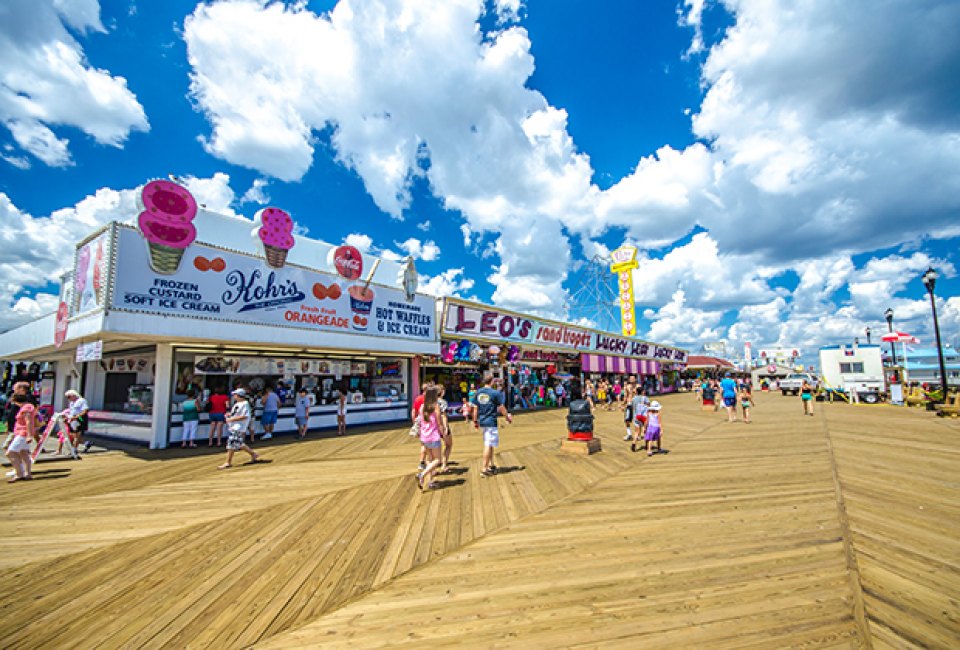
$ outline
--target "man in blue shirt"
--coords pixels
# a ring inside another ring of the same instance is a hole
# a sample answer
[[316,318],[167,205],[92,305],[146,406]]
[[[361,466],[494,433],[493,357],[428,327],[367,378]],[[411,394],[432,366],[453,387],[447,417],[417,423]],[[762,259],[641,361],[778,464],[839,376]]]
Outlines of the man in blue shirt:
[[482,476],[490,476],[497,470],[493,462],[495,450],[499,445],[498,414],[505,416],[508,423],[512,423],[512,415],[505,409],[503,393],[493,387],[493,377],[490,373],[484,376],[482,388],[476,392],[472,400],[472,419],[475,427],[481,428],[484,438],[483,467],[481,472]]
[[736,383],[731,377],[730,373],[727,373],[724,379],[720,382],[720,386],[724,405],[728,413],[728,422],[733,422],[737,421],[736,413],[737,391],[737,387]]
[[264,440],[271,439],[273,430],[277,422],[280,405],[280,398],[271,386],[267,385],[263,399],[263,411],[261,417],[261,423],[265,432],[261,439]]

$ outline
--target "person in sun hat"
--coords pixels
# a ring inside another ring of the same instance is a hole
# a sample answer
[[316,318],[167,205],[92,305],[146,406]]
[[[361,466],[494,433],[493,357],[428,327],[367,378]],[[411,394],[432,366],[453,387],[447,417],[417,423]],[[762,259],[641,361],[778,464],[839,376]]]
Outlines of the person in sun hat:
[[650,403],[648,408],[647,419],[644,436],[644,440],[646,441],[647,455],[651,456],[655,453],[652,448],[655,441],[656,443],[656,453],[661,452],[662,431],[661,404],[655,400]]
[[246,451],[251,457],[253,463],[260,461],[260,456],[245,444],[244,440],[251,418],[251,412],[248,394],[242,387],[231,392],[234,399],[234,404],[226,418],[229,434],[226,445],[227,451],[226,462],[217,469],[227,469],[231,467],[234,454],[239,450]]

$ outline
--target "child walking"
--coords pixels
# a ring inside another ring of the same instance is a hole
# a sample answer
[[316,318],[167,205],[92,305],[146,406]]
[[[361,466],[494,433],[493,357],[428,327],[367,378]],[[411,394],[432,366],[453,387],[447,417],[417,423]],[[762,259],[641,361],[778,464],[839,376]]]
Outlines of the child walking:
[[[647,421],[645,429],[644,439],[646,442],[647,455],[651,457],[654,453],[660,453],[661,449],[662,428],[661,407],[659,402],[655,400],[649,405],[647,416]],[[656,452],[652,449],[654,441],[656,444]]]
[[244,441],[252,416],[247,393],[243,388],[232,391],[235,402],[230,412],[226,417],[229,433],[226,445],[227,451],[226,463],[217,467],[221,470],[231,468],[235,451],[242,450],[248,453],[254,463],[260,461],[260,456],[253,451]]
[[744,421],[746,423],[751,423],[750,414],[750,410],[752,406],[752,393],[749,384],[744,384],[740,386],[739,399],[741,405]]
[[441,462],[441,419],[438,406],[439,392],[435,386],[431,386],[424,394],[424,403],[419,415],[420,424],[419,431],[419,437],[427,457],[427,463],[422,471],[418,472],[417,479],[419,488],[423,490],[425,486],[429,489],[434,489],[439,486],[433,481],[437,468]]
[[12,438],[6,452],[15,473],[14,477],[8,480],[8,483],[33,479],[30,445],[36,438],[36,431],[35,408],[25,393],[15,393],[12,397],[13,407],[17,409],[14,426],[12,430]]

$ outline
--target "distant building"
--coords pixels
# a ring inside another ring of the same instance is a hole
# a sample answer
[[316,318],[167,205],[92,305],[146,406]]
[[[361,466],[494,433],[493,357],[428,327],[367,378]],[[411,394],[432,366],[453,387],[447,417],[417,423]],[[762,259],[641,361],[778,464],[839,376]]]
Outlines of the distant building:
[[[924,348],[911,346],[905,346],[897,350],[899,360],[905,367],[907,381],[912,382],[934,384],[939,385],[941,381],[938,355],[935,347]],[[945,344],[943,348],[944,363],[947,374],[948,385],[953,387],[960,386],[960,353],[949,344]]]

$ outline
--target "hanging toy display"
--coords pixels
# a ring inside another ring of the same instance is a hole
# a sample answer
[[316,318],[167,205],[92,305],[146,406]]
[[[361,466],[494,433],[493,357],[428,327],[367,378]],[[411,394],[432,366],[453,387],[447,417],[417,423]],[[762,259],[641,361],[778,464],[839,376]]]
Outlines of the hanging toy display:
[[469,353],[469,360],[475,362],[480,361],[483,355],[482,350],[479,345],[475,343],[471,343]]
[[456,342],[450,342],[444,346],[441,359],[444,364],[452,364],[456,363],[456,356],[460,345]]
[[499,355],[501,350],[499,346],[495,345],[490,345],[487,349],[487,355],[490,361],[494,363],[498,362]]
[[467,340],[463,340],[458,343],[452,344],[457,346],[454,356],[455,361],[463,362],[467,362],[471,360],[471,343]]

